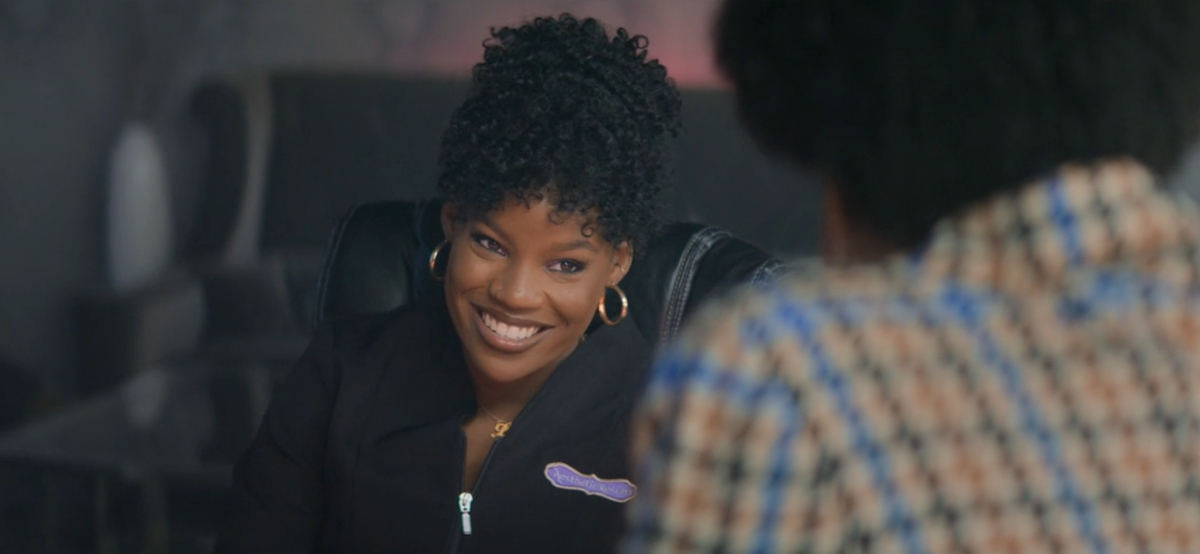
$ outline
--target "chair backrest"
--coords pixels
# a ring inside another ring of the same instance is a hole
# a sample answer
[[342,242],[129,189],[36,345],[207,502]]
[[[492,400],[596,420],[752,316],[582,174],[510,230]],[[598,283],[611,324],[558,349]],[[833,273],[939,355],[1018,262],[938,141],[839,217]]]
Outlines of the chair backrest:
[[[314,325],[327,317],[387,311],[441,292],[440,284],[428,273],[428,260],[433,248],[444,239],[439,220],[441,201],[432,200],[419,202],[393,201],[365,204],[353,208],[341,219],[330,235],[316,292]],[[702,303],[742,283],[767,284],[782,275],[783,265],[779,259],[723,230],[694,223],[674,223],[648,244],[645,254],[638,256],[621,286],[630,299],[630,317],[647,338],[657,342],[674,337],[689,314]]]

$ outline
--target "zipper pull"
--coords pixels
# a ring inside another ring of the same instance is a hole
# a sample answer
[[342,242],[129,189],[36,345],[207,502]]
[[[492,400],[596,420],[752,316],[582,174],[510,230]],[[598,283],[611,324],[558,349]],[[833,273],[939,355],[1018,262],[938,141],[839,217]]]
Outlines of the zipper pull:
[[462,531],[463,535],[471,535],[472,533],[471,518],[470,513],[473,496],[470,492],[464,492],[459,495],[458,500],[462,521]]

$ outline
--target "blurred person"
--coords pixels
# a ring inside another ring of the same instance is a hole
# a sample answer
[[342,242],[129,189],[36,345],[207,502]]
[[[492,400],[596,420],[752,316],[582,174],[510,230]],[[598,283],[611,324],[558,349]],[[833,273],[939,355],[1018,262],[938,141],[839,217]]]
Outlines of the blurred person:
[[1192,203],[1162,186],[1160,178],[1176,166],[1200,127],[1200,3],[1189,0],[961,0],[889,2],[862,0],[725,0],[716,24],[717,62],[734,87],[742,120],[765,149],[822,177],[827,198],[823,260],[766,290],[740,292],[698,318],[657,363],[634,424],[641,493],[633,503],[627,552],[1138,552],[1200,552],[1200,216]]
[[253,444],[235,467],[233,508],[217,552],[602,552],[614,550],[620,535],[623,503],[633,496],[627,449],[630,414],[650,364],[651,347],[632,324],[620,325],[626,309],[602,309],[626,300],[618,285],[657,224],[655,207],[667,172],[666,146],[679,129],[680,95],[663,66],[647,58],[646,39],[620,29],[610,35],[598,21],[565,15],[492,31],[466,100],[454,113],[442,143],[440,189],[446,202],[441,219],[447,240],[434,250],[429,268],[444,284],[445,298],[378,316],[342,320],[320,327],[305,355],[273,400]]

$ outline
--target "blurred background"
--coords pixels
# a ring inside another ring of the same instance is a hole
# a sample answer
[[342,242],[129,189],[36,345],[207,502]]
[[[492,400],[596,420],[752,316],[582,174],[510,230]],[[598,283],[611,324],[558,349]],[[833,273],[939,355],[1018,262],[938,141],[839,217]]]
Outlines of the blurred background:
[[[460,101],[488,28],[567,11],[649,36],[651,55],[663,61],[684,92],[684,131],[674,145],[675,183],[667,200],[670,218],[714,224],[780,255],[801,256],[816,252],[819,198],[809,179],[762,157],[744,135],[710,61],[709,24],[715,0],[0,0],[0,552],[210,552],[232,460],[246,446],[273,389],[303,347],[312,324],[314,290],[328,233],[347,209],[367,201],[428,198],[435,194],[437,145],[450,113]],[[1171,182],[1190,191],[1200,191],[1200,161],[1194,156]]]

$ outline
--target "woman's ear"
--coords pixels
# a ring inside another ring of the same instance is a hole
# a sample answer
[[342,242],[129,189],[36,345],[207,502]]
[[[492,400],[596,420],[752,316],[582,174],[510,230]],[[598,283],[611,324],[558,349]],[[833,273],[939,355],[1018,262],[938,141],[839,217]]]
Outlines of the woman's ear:
[[457,232],[457,227],[460,223],[458,216],[458,209],[456,205],[446,201],[441,210],[441,214],[440,218],[444,236],[446,240],[452,240]]
[[624,241],[614,249],[613,260],[613,266],[610,275],[609,284],[614,285],[618,284],[627,274],[630,268],[633,257],[633,249],[630,241]]

